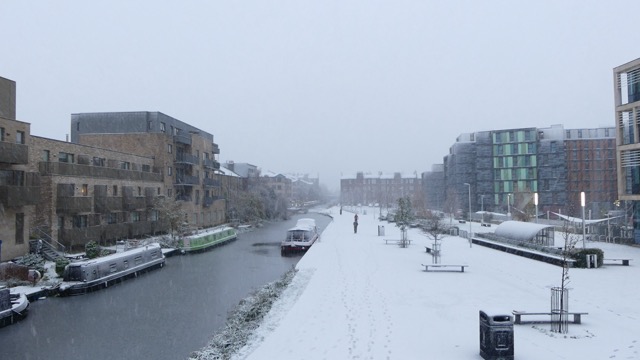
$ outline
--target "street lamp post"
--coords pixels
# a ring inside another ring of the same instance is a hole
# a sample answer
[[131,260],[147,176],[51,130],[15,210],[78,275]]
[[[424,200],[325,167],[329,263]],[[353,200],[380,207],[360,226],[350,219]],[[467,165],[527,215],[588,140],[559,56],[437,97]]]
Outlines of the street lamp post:
[[586,236],[585,217],[585,202],[586,204],[585,197],[585,192],[581,192],[580,195],[582,211],[582,218],[583,238],[583,249],[587,248],[586,247]]
[[469,210],[469,240],[470,248],[472,243],[471,236],[472,232],[471,225],[471,187],[470,183],[464,183],[468,188],[468,192]]
[[534,197],[535,211],[535,222],[538,223],[538,192],[534,193]]
[[508,220],[511,220],[510,203],[511,201],[510,198],[511,200],[511,195],[509,192],[507,195],[508,208],[508,212],[507,214]]
[[484,224],[484,209],[483,204],[484,194],[480,195],[481,197],[481,213],[482,219],[481,223]]

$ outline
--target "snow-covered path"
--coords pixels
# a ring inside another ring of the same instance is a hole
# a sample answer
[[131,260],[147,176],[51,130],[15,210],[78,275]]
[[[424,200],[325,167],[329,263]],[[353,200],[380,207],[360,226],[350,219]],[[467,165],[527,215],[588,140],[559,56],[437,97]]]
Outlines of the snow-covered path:
[[[465,238],[449,237],[443,240],[441,264],[469,264],[466,272],[426,273],[421,265],[431,263],[431,257],[423,247],[433,242],[417,231],[409,232],[413,242],[407,249],[385,244],[384,239],[399,238],[400,233],[393,223],[379,222],[374,209],[367,209],[368,214],[360,214],[358,234],[353,234],[353,214],[345,211],[341,216],[336,208],[331,210],[334,220],[324,232],[322,238],[298,263],[299,272],[269,313],[249,344],[236,355],[236,359],[461,359],[479,359],[479,309],[492,313],[511,314],[511,310],[545,311],[549,309],[551,287],[560,285],[561,267],[515,256],[475,245],[471,248]],[[581,325],[571,325],[567,336],[550,332],[548,324],[514,326],[516,359],[640,359],[640,311],[637,306],[640,301],[639,265],[640,249],[612,244],[595,243],[588,246],[602,248],[609,257],[622,256],[633,259],[631,266],[608,266],[598,269],[571,269],[570,274],[570,310],[588,312]],[[377,236],[378,225],[385,226],[386,236]],[[489,231],[474,223],[474,231]]]

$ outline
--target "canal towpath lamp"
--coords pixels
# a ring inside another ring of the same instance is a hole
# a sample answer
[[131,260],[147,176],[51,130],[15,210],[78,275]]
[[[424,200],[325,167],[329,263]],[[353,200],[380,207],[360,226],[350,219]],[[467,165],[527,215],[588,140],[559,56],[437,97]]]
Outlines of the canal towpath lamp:
[[468,188],[468,192],[469,212],[469,241],[470,247],[472,246],[471,233],[472,235],[471,222],[471,192],[470,183],[464,183]]
[[582,239],[583,243],[583,249],[587,248],[586,247],[586,236],[585,217],[585,204],[586,206],[585,192],[581,192],[580,195],[581,204],[582,210],[582,229],[583,235]]

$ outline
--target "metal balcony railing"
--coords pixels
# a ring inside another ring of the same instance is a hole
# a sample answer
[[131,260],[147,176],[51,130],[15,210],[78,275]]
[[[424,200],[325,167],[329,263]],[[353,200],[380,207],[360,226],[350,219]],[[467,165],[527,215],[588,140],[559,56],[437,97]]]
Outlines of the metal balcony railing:
[[19,164],[28,164],[28,146],[23,144],[19,144],[1,141],[0,142],[0,163]]

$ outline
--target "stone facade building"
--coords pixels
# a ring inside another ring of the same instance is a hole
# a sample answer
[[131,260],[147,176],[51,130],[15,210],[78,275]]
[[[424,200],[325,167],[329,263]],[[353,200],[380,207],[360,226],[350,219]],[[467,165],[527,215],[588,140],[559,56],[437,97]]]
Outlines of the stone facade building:
[[13,81],[0,77],[0,261],[4,261],[26,253],[29,248],[29,231],[36,213],[36,206],[40,201],[40,176],[35,165],[29,161],[29,147],[32,141],[30,133],[30,124],[15,120],[16,85]]
[[71,141],[82,144],[117,149],[124,152],[153,158],[153,167],[160,169],[166,197],[182,202],[182,208],[187,214],[187,221],[191,227],[198,228],[220,225],[226,221],[225,210],[225,201],[222,195],[220,165],[216,157],[220,151],[218,146],[213,140],[213,135],[160,112],[115,112],[111,113],[88,113],[72,114],[71,125]]
[[373,173],[357,172],[354,177],[346,176],[341,179],[340,192],[341,197],[340,202],[344,205],[358,205],[379,204],[379,206],[392,207],[396,206],[399,198],[409,197],[414,204],[422,203],[424,198],[422,186],[422,179],[415,174],[411,176],[403,176],[403,174],[398,172],[390,174],[381,172],[377,173]]

